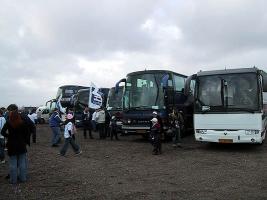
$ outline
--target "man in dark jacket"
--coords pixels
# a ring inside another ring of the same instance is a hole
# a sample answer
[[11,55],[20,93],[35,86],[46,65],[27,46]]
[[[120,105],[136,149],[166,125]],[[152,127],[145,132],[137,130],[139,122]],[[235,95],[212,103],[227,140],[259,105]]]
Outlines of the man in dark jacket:
[[52,114],[49,119],[49,125],[51,128],[53,134],[52,139],[52,147],[57,147],[60,141],[60,126],[62,122],[60,115],[60,114],[57,108],[55,108],[53,113]]
[[116,116],[112,116],[110,123],[110,134],[111,140],[113,140],[113,136],[115,136],[115,139],[118,140],[119,140],[118,136],[117,135],[117,120]]
[[92,132],[91,123],[92,117],[90,111],[89,113],[89,108],[86,106],[82,115],[83,123],[83,127],[84,139],[88,138],[87,137],[87,129],[89,132],[89,136],[92,140],[93,139]]

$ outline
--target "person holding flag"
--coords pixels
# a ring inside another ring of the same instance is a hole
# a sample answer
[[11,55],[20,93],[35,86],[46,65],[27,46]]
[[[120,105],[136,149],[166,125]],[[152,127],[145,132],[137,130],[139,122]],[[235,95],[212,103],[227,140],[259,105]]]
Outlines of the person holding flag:
[[52,114],[49,119],[49,125],[52,131],[52,147],[57,147],[60,141],[60,126],[62,122],[58,108],[55,108],[53,113]]

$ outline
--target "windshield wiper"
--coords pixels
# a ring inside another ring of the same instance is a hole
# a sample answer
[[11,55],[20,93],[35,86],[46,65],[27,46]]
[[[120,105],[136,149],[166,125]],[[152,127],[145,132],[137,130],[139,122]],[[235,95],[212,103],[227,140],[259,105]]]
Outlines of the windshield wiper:
[[196,99],[196,102],[199,102],[201,106],[206,106],[199,98],[198,96]]
[[152,109],[151,106],[138,106],[134,107],[130,107],[129,109],[135,109],[133,110],[144,109]]

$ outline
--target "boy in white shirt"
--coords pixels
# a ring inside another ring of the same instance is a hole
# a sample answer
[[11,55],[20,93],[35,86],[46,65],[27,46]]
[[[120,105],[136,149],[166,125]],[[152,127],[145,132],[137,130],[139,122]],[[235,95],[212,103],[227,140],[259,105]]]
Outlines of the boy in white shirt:
[[73,139],[74,131],[73,115],[72,114],[68,114],[67,117],[67,119],[65,123],[65,127],[64,134],[65,142],[61,150],[60,151],[60,155],[63,156],[65,155],[68,148],[69,144],[71,145],[74,151],[77,155],[81,153],[82,153],[79,146],[77,145]]

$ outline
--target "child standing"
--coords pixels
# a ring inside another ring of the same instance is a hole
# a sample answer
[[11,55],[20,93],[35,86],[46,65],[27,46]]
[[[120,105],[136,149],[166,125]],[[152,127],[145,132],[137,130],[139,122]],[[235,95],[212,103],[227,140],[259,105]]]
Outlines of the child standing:
[[72,114],[68,114],[67,117],[67,119],[65,123],[65,127],[64,134],[65,142],[61,150],[60,151],[60,155],[64,156],[65,155],[68,148],[69,144],[71,145],[75,153],[78,154],[82,153],[79,146],[76,144],[73,138],[74,133],[74,129],[73,116]]
[[153,119],[152,117],[151,124],[152,122],[150,136],[152,143],[153,147],[154,147],[153,151],[153,155],[156,155],[161,154],[161,135],[160,128],[161,130],[160,123],[159,124],[158,119],[154,117]]

